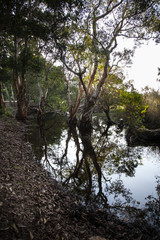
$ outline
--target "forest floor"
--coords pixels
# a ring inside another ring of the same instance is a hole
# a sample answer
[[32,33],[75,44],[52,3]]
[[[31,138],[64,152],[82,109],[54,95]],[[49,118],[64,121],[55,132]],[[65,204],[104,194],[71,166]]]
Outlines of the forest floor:
[[128,223],[119,220],[114,216],[105,210],[93,207],[89,209],[83,206],[77,197],[63,189],[58,182],[51,178],[50,174],[43,169],[42,166],[36,164],[33,160],[32,150],[30,144],[25,141],[25,137],[26,125],[18,122],[12,118],[0,117],[0,240],[75,240],[112,240],[116,239],[131,240],[149,240],[153,239],[158,240],[160,237],[156,230],[142,222]]

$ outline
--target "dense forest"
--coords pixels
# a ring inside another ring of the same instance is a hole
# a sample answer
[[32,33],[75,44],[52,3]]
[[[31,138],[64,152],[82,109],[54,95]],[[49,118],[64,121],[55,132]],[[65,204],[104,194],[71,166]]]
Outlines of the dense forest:
[[[160,166],[159,162],[160,146],[160,92],[146,86],[140,93],[134,86],[134,81],[126,78],[124,72],[125,66],[131,66],[136,48],[151,40],[158,44],[160,43],[160,0],[0,0],[0,175],[0,239],[6,240],[10,239],[65,240],[76,239],[90,240],[121,239],[132,240],[149,239],[158,240],[160,235],[160,178],[158,170]],[[132,189],[124,184],[121,177],[125,179],[127,183],[133,181],[132,187],[138,191],[138,198],[134,198]],[[125,44],[129,38],[132,42],[132,46],[128,49]],[[158,68],[156,81],[160,81],[160,68]],[[134,176],[140,171],[138,178]],[[122,215],[119,214],[122,209]]]
[[[134,87],[133,82],[126,79],[123,74],[123,68],[119,66],[130,64],[134,53],[135,47],[145,40],[154,39],[158,45],[159,39],[159,30],[160,26],[159,17],[159,1],[155,0],[145,1],[122,1],[89,1],[85,0],[77,1],[61,0],[63,1],[20,1],[12,0],[10,1],[1,1],[1,9],[0,46],[1,50],[0,71],[0,113],[10,114],[12,107],[16,108],[16,118],[21,121],[26,122],[31,106],[37,106],[39,113],[44,114],[46,110],[55,111],[68,112],[68,117],[69,123],[74,124],[78,122],[80,128],[84,129],[92,126],[92,114],[96,111],[105,112],[108,122],[112,122],[110,115],[110,111],[122,111],[131,124],[142,126],[146,123],[153,122],[156,128],[160,123],[159,114],[159,93],[152,89],[145,88],[143,93],[139,93]],[[129,38],[135,39],[135,44],[132,51],[125,48],[120,53],[117,49],[120,38],[124,41]]]

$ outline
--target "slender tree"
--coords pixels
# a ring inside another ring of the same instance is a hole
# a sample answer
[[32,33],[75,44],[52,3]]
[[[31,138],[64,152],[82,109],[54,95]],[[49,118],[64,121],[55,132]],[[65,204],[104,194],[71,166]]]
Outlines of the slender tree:
[[[136,1],[121,0],[111,1],[96,0],[92,1],[88,0],[85,5],[85,10],[78,23],[73,20],[69,23],[68,28],[70,38],[65,43],[64,41],[65,48],[62,47],[62,42],[56,43],[59,45],[62,61],[65,65],[67,69],[79,77],[79,80],[83,88],[85,95],[85,101],[82,113],[80,118],[79,125],[81,129],[87,130],[92,127],[92,115],[94,107],[99,97],[102,87],[107,79],[110,60],[118,45],[119,38],[134,38],[137,40],[146,39],[147,37],[143,22],[145,14],[149,12],[153,7],[156,1],[150,1],[145,4],[140,4]],[[99,70],[101,67],[101,74],[99,74]]]
[[[76,96],[76,100],[75,98],[74,103],[71,97],[72,92],[71,91],[71,85],[70,87],[71,83],[70,84],[71,80],[72,79],[67,78],[64,72],[64,79],[66,83],[67,89],[67,96],[68,108],[69,114],[68,119],[69,125],[76,125],[77,123],[77,114],[80,104],[82,96],[83,90],[82,86],[80,81],[79,80],[78,91]],[[70,77],[70,73],[69,75],[68,77]]]

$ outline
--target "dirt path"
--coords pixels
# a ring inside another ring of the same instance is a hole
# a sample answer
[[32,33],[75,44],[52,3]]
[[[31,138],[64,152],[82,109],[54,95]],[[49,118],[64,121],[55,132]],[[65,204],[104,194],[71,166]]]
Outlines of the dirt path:
[[77,240],[81,239],[92,240],[126,239],[131,240],[137,239],[138,240],[145,239],[143,240],[160,239],[160,237],[156,231],[147,226],[141,225],[139,223],[130,225],[119,221],[113,216],[102,209],[92,209],[88,210],[82,206],[79,200],[74,196],[67,192],[55,181],[49,175],[41,166],[34,163],[32,155],[32,150],[29,143],[25,142],[25,125],[12,119],[1,117],[0,120],[0,240],[27,240],[31,239],[40,240]]

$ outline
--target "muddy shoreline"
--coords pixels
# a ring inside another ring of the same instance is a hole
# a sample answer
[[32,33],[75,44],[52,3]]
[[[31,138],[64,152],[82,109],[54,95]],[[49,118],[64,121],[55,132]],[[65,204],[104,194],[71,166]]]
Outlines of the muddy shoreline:
[[120,221],[110,213],[103,209],[92,207],[86,209],[77,197],[63,189],[55,180],[51,178],[50,174],[34,162],[32,151],[30,144],[25,141],[25,137],[26,125],[17,121],[13,118],[0,117],[0,239],[7,240],[26,240],[30,239],[41,240],[49,240],[53,239],[64,240],[72,240],[84,239],[93,240],[124,239],[128,240],[141,239],[148,240],[153,239],[158,240],[160,237],[157,231],[145,223],[137,222],[130,224]]

